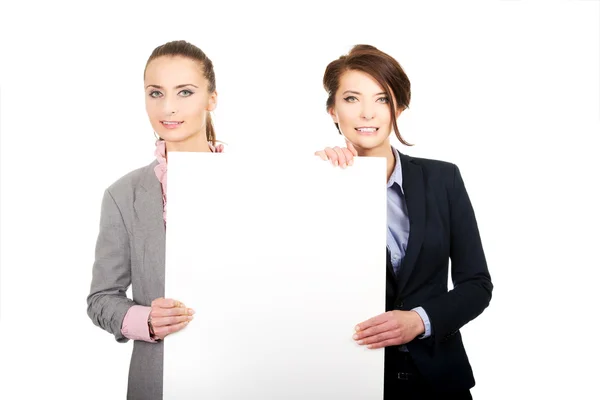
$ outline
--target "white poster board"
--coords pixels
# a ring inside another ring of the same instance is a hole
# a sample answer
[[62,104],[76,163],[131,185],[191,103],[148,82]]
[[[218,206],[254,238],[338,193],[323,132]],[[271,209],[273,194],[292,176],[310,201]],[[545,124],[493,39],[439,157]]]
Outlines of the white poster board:
[[352,338],[356,324],[385,311],[386,175],[384,158],[357,158],[353,167],[343,170],[313,156],[296,157],[193,153],[170,153],[167,194],[166,297],[180,300],[196,311],[193,321],[183,330],[166,338],[164,362],[164,400],[311,399],[383,399],[384,353],[382,349],[372,350],[357,345]]

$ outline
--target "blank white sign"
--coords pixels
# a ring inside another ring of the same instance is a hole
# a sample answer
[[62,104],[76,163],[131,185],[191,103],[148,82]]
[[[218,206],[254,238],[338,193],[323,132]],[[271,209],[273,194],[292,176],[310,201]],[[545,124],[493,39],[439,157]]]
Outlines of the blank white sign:
[[352,340],[355,324],[385,312],[386,173],[384,158],[357,158],[353,167],[343,170],[313,156],[293,157],[171,152],[169,156],[167,204],[166,297],[180,300],[196,311],[194,320],[183,330],[166,338],[164,364],[164,399],[356,399],[383,399],[384,351],[362,348]]

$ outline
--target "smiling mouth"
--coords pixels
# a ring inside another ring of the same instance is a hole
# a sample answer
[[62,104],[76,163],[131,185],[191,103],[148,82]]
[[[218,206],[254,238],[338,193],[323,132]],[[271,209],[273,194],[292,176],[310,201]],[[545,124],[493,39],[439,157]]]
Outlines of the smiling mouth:
[[168,128],[174,128],[184,123],[182,122],[184,121],[161,121],[159,122]]
[[360,127],[354,129],[360,133],[369,134],[377,132],[379,128],[373,127]]

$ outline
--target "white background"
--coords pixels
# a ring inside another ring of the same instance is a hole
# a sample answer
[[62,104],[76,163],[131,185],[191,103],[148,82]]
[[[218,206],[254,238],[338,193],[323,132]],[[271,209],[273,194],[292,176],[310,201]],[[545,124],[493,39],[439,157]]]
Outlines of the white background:
[[[142,71],[153,48],[169,40],[185,39],[200,46],[214,60],[220,101],[215,116],[218,137],[228,143],[230,152],[253,152],[266,158],[275,151],[298,155],[342,142],[324,109],[326,97],[320,82],[326,65],[357,43],[373,44],[398,59],[412,81],[413,101],[398,123],[403,134],[415,147],[400,149],[411,155],[457,162],[474,204],[495,289],[490,308],[462,330],[477,382],[472,395],[482,399],[568,397],[582,399],[598,398],[597,298],[599,219],[598,173],[600,6],[599,1],[478,1],[465,2],[333,1],[308,5],[304,2],[146,2],[135,5],[130,2],[2,2],[0,8],[1,253],[0,288],[0,398],[20,399],[44,393],[63,398],[124,398],[131,344],[117,344],[110,335],[94,326],[85,313],[103,188],[130,170],[152,162],[154,138],[144,110]],[[332,231],[352,221],[326,221],[322,227]],[[275,165],[284,177],[286,164]]]

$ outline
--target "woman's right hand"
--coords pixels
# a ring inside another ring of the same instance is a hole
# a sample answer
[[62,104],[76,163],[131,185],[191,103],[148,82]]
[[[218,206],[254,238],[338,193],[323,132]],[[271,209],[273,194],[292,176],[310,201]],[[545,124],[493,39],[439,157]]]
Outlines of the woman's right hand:
[[317,151],[314,154],[318,156],[325,161],[330,160],[333,166],[339,166],[343,169],[354,164],[354,157],[359,156],[356,150],[350,141],[346,139],[347,148],[341,148],[337,146],[333,148],[327,147],[323,150]]
[[173,299],[157,298],[151,304],[151,310],[149,324],[152,328],[154,332],[153,338],[162,340],[168,335],[181,330],[193,319],[194,310],[188,308],[181,302]]

